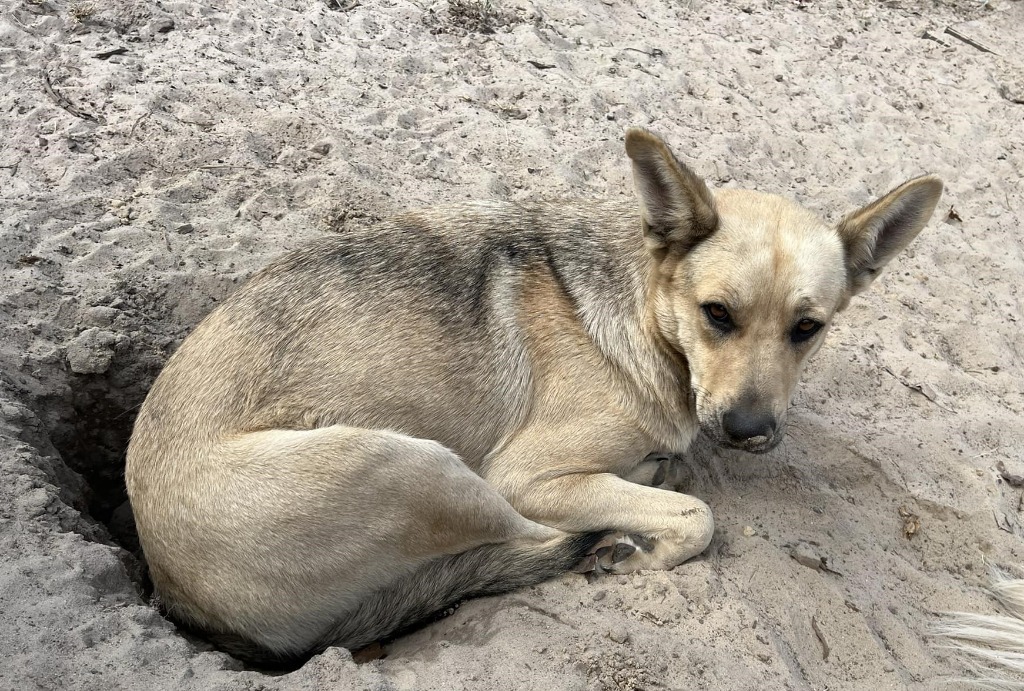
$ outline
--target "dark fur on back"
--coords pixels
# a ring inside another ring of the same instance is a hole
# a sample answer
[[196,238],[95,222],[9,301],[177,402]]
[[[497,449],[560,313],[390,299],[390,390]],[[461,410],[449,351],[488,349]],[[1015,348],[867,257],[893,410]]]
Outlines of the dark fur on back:
[[[633,217],[633,206],[592,208],[585,205],[564,203],[510,204],[467,203],[424,211],[407,213],[369,228],[354,228],[316,240],[269,266],[259,282],[286,279],[291,289],[305,290],[302,302],[314,301],[317,295],[336,286],[348,296],[356,284],[368,309],[378,309],[390,300],[413,305],[424,314],[432,314],[444,327],[475,332],[487,318],[492,282],[532,267],[541,267],[550,272],[573,304],[586,292],[599,302],[613,304],[631,290],[632,274],[621,265],[627,248],[636,244],[636,238],[615,238],[614,242],[593,230],[610,213]],[[274,323],[276,306],[271,302],[252,305],[263,313],[260,317]],[[439,231],[438,215],[447,220],[443,232]],[[237,295],[244,300],[249,290],[244,286]]]

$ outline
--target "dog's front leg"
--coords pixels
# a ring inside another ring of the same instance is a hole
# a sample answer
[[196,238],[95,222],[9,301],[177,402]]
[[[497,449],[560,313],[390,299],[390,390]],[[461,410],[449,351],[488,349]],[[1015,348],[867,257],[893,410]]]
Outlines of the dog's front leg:
[[[620,542],[636,548],[630,555],[628,548],[608,550],[599,561],[603,571],[625,573],[641,569],[669,569],[702,552],[710,542],[714,527],[713,518],[709,507],[697,498],[668,490],[644,486],[624,479],[610,472],[599,472],[600,462],[553,462],[550,467],[540,468],[524,461],[536,455],[520,456],[515,453],[517,445],[523,451],[533,443],[511,445],[491,464],[487,479],[521,514],[537,522],[571,532],[577,532],[610,529],[616,531]],[[573,456],[583,459],[577,450]]]
[[698,498],[668,490],[642,486],[608,473],[579,473],[534,481],[529,491],[513,505],[520,513],[537,522],[569,531],[612,529],[619,533],[619,541],[636,548],[628,558],[616,562],[612,556],[616,550],[599,560],[602,569],[616,573],[624,573],[642,569],[669,569],[702,552],[709,544],[715,528],[710,508]]

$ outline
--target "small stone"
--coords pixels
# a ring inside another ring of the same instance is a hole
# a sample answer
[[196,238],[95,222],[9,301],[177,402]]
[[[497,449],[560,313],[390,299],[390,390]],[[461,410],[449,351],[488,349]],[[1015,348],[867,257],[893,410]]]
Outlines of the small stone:
[[160,34],[167,33],[175,29],[175,22],[169,18],[162,18],[151,22],[148,28],[151,34]]
[[820,570],[823,564],[822,558],[810,544],[800,542],[791,549],[791,557],[802,565],[816,570]]
[[115,355],[115,346],[125,338],[109,331],[102,330],[94,327],[84,331],[67,346],[67,360],[72,372],[79,374],[101,374],[107,371]]
[[593,596],[593,601],[597,602],[603,600],[607,595],[606,591],[602,590],[597,592]]
[[83,314],[83,322],[91,326],[99,327],[110,326],[121,313],[121,311],[111,307],[103,306],[95,306],[85,310]]
[[110,205],[112,209],[117,209],[125,205],[125,201],[118,199],[110,199]]
[[619,627],[609,631],[608,634],[609,639],[620,644],[626,644],[630,639],[629,633],[623,628]]
[[742,532],[745,537],[752,537],[756,535],[756,531],[753,527],[748,525],[744,527]]
[[180,234],[188,234],[193,232],[194,228],[192,224],[187,223],[179,225],[175,229],[175,231]]
[[329,153],[331,149],[331,144],[327,142],[320,142],[311,147],[311,151],[316,154],[323,156]]

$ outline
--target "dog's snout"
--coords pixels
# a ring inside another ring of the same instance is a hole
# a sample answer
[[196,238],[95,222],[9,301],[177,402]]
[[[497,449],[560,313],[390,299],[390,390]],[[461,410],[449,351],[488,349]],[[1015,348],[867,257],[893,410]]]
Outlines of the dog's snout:
[[775,431],[777,423],[774,416],[767,412],[741,408],[728,410],[722,417],[722,426],[723,430],[733,442],[742,443],[760,440],[767,441],[771,439]]

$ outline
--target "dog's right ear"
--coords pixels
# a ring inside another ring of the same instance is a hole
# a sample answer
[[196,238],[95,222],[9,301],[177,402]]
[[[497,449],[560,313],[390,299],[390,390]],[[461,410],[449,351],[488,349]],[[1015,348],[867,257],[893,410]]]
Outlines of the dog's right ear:
[[659,138],[646,130],[634,128],[627,131],[625,139],[626,152],[632,162],[634,179],[641,207],[645,240],[650,251],[657,257],[664,256],[672,245],[687,250],[715,231],[719,223],[713,196],[703,180],[677,159],[666,144]]

